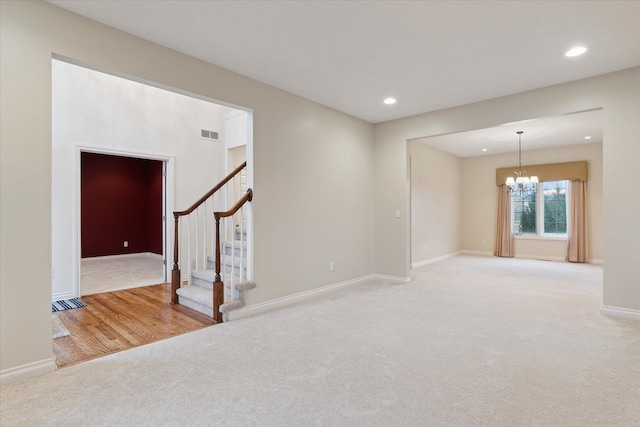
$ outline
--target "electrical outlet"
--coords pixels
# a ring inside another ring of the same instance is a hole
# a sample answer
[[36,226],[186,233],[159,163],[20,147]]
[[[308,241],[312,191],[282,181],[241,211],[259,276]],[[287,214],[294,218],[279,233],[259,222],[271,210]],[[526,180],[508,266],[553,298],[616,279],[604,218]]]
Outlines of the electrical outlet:
[[395,218],[400,218],[400,210],[398,209],[396,210],[395,211]]
[[481,244],[483,244],[483,246],[486,242],[486,241],[483,237],[481,240]]
[[335,269],[335,264],[332,262],[330,262],[329,265],[329,269],[330,271],[334,271]]
[[124,244],[123,244],[125,248],[127,248],[129,244],[128,241],[124,241]]

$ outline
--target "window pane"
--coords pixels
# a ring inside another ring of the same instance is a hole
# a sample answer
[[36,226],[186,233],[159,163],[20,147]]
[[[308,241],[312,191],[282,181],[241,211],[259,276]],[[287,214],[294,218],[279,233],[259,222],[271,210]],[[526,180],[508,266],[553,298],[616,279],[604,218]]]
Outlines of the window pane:
[[546,182],[542,183],[543,187],[544,229],[543,227],[543,233],[548,234],[566,234],[567,230],[567,209],[566,211],[568,181],[554,181],[552,182]]
[[525,189],[529,190],[527,195],[512,195],[512,209],[513,227],[512,232],[515,234],[536,234],[537,230],[536,217],[537,219],[536,200],[536,184],[525,184]]

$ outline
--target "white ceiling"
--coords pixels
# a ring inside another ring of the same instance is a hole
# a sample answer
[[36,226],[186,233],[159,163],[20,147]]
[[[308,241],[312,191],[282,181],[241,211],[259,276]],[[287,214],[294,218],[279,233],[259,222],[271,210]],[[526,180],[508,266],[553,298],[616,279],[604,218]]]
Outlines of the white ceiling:
[[[526,151],[560,146],[577,145],[602,142],[602,109],[559,116],[534,119],[504,124],[495,127],[458,133],[434,136],[423,138],[417,140],[460,157],[472,157],[513,152],[518,150],[518,138],[517,131],[523,131],[522,138],[522,151]],[[484,147],[488,151],[481,151]]]
[[[133,34],[374,123],[512,94],[640,65],[640,1],[294,1],[254,1],[48,0],[54,4]],[[581,57],[569,59],[563,56],[565,51],[579,43],[590,49]],[[381,101],[388,96],[396,97],[399,101],[391,107]]]

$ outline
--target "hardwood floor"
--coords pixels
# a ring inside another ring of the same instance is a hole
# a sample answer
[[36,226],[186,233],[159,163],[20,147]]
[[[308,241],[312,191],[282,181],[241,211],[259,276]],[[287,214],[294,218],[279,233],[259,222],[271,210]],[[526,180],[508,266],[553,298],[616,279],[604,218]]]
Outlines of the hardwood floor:
[[70,336],[53,339],[53,350],[58,368],[67,366],[109,354],[179,335],[216,324],[211,318],[184,306],[170,304],[170,284],[161,284],[125,290],[84,296],[81,300],[88,306],[81,308],[62,311],[56,314],[70,332]]

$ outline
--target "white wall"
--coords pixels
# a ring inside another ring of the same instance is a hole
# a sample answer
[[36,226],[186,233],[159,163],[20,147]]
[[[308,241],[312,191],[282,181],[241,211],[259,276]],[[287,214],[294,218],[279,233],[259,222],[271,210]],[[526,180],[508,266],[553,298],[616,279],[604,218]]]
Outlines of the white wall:
[[[44,2],[17,2],[1,1],[0,6],[0,85],[2,89],[0,108],[0,198],[1,239],[0,370],[2,378],[54,370],[51,344],[52,174],[52,90],[51,59],[53,54],[75,59],[101,69],[252,109],[254,147],[249,146],[247,155],[254,163],[249,183],[254,189],[254,278],[258,285],[247,298],[248,305],[368,275],[373,273],[373,146],[373,125],[269,86],[76,15]],[[328,262],[334,262],[338,270],[329,272]]]
[[461,158],[418,141],[409,142],[411,185],[411,263],[413,267],[438,258],[459,252],[462,248],[462,211]]
[[[463,207],[463,231],[462,246],[465,251],[480,252],[492,254],[494,246],[497,210],[497,188],[495,184],[495,172],[497,168],[512,166],[517,163],[517,153],[487,155],[462,159],[462,182],[474,184],[462,187]],[[527,151],[522,151],[526,164],[542,164],[586,160],[588,164],[589,181],[587,185],[589,257],[596,262],[601,262],[603,258],[603,238],[602,143],[586,144]],[[566,257],[567,240],[545,240],[515,239],[515,256],[519,257],[563,260]]]
[[[172,180],[175,185],[173,194],[175,203],[170,202],[167,208],[169,220],[173,210],[185,209],[198,199],[225,175],[224,116],[230,112],[229,108],[99,72],[54,59],[52,65],[52,266],[54,273],[52,281],[52,300],[77,296],[78,283],[79,237],[79,149],[104,150],[120,153],[133,153],[145,158],[159,156],[172,159]],[[200,129],[219,131],[219,141],[204,140],[200,138]],[[168,262],[173,261],[169,250]]]
[[236,110],[231,113],[226,115],[225,120],[225,131],[226,135],[224,143],[228,150],[241,146],[245,146],[247,141],[247,124],[248,114],[243,111]]
[[640,191],[629,191],[629,186],[620,183],[635,183],[640,154],[640,68],[636,68],[463,106],[383,123],[375,125],[376,215],[375,220],[375,256],[376,270],[380,273],[398,276],[407,276],[409,267],[409,225],[406,218],[399,221],[392,216],[393,209],[406,207],[408,203],[406,149],[408,140],[428,136],[474,130],[527,119],[545,117],[599,108],[603,108],[603,228],[604,286],[603,305],[617,312],[629,312],[637,317],[640,309],[640,218]]

